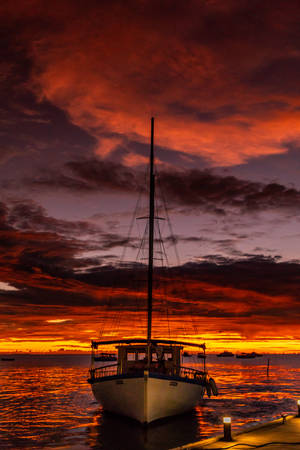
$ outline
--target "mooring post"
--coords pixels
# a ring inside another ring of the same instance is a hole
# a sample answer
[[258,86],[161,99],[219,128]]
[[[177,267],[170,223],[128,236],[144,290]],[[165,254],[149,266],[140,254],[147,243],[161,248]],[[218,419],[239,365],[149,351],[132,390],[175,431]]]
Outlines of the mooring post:
[[223,421],[224,435],[223,440],[226,441],[232,441],[231,428],[231,417],[225,416],[227,417],[223,417]]

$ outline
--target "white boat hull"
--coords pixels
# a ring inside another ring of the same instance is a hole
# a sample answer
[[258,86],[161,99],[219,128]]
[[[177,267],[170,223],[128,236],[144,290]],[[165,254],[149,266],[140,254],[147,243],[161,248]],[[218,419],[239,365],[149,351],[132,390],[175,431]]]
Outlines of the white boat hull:
[[95,397],[105,410],[132,418],[142,423],[149,423],[155,420],[174,415],[181,414],[190,410],[202,399],[204,392],[204,387],[189,380],[161,377],[158,375],[145,372],[144,376],[130,377],[109,377],[92,382],[92,389]]

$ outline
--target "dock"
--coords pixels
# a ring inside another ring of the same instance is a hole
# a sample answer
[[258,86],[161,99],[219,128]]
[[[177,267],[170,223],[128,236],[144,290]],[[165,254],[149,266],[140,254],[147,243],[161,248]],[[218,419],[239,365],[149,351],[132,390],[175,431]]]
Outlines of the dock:
[[222,436],[212,438],[181,446],[171,450],[223,450],[227,449],[240,450],[260,448],[268,450],[300,450],[300,417],[296,416],[284,416],[280,419],[278,419],[271,422],[255,426],[237,433],[232,433],[232,441],[224,441]]

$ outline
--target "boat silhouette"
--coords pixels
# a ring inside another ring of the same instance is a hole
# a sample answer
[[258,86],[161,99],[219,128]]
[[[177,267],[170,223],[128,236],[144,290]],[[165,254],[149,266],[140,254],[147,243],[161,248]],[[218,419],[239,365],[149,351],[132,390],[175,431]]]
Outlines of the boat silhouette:
[[243,352],[239,354],[236,354],[236,358],[243,359],[252,359],[257,357],[261,357],[262,355],[263,354],[259,354],[255,352],[248,353],[244,352]]
[[217,355],[217,357],[234,357],[234,354],[231,352],[227,351],[223,351],[223,352]]
[[[147,309],[147,337],[108,341],[102,340],[92,340],[91,370],[88,381],[91,385],[95,397],[105,410],[130,417],[144,424],[166,417],[181,414],[192,409],[204,395],[217,395],[218,391],[214,380],[210,378],[205,366],[205,353],[206,347],[204,343],[198,344],[152,337],[153,271],[153,256],[155,204],[154,141],[154,119],[152,118],[151,123],[149,211],[148,224],[148,246]],[[185,346],[201,349],[204,356],[203,361],[203,370],[198,370],[187,367],[181,365],[182,356],[189,356],[188,352],[182,353]],[[96,350],[104,345],[116,346],[118,357],[116,364],[96,367],[94,362],[99,361]]]

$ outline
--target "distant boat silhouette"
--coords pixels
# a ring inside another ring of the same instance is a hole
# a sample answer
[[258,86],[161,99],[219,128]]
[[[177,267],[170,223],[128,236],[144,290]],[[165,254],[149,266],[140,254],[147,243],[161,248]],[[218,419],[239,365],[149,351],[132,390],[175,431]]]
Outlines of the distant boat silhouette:
[[225,351],[217,355],[217,357],[233,357],[234,355],[233,353],[228,351]]
[[236,354],[236,358],[245,359],[252,359],[256,357],[261,357],[262,355],[263,354],[259,354],[255,352],[247,353],[243,352],[240,354]]
[[10,358],[2,357],[1,360],[4,361],[13,361],[16,359],[14,358]]
[[94,361],[105,362],[113,361],[117,361],[117,359],[116,355],[109,353],[102,353],[97,356],[94,357]]

